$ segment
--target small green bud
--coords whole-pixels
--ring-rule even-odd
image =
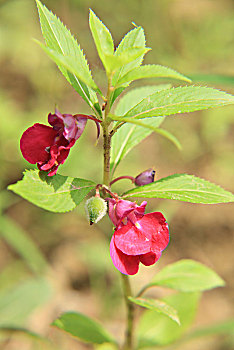
[[[86,201],[85,208],[88,219],[91,225],[94,223],[96,223],[104,217],[107,211],[107,204],[105,200],[99,197],[91,197]]]

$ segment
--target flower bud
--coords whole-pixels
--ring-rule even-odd
[[[86,201],[85,208],[88,219],[91,225],[94,223],[96,223],[104,217],[107,211],[107,204],[105,200],[99,197],[91,197]]]
[[[153,181],[154,183],[155,172],[156,171],[151,168],[146,170],[140,174],[135,178],[135,184],[136,186],[140,186],[152,183]]]

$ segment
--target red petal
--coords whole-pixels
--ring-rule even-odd
[[[142,255],[139,256],[140,262],[146,266],[148,266],[152,265],[160,258],[161,254],[161,253],[157,255],[155,253],[151,253],[152,252]]]
[[[144,228],[144,232],[146,236],[150,239],[151,243],[151,251],[155,252],[156,254],[159,252],[164,250],[167,246],[169,242],[169,229],[166,220],[161,212],[153,212],[155,213],[150,213],[145,215],[144,217],[139,220],[140,225]]]
[[[150,252],[151,248],[151,243],[142,230],[140,230],[134,225],[129,221],[128,223],[115,231],[114,236],[115,243],[116,247],[120,250],[125,254],[132,255],[139,255],[144,254]]]
[[[57,133],[53,128],[42,124],[36,123],[31,127],[26,130],[23,134],[20,141],[20,148],[23,156],[29,163],[34,164],[38,162],[44,162],[48,161],[50,157],[50,153],[46,151],[46,147],[52,146]]]
[[[55,167],[52,167],[47,175],[51,177],[55,175],[56,175],[58,168],[58,166],[53,166]]]
[[[115,243],[116,247],[120,250],[125,254],[132,255],[140,255],[152,252],[158,253],[165,249],[169,241],[169,233],[168,226],[165,219],[161,213],[151,213],[143,216],[142,218],[138,219],[135,225],[130,222],[115,231],[114,235]]]
[[[114,243],[114,239],[113,236],[110,245],[110,255],[114,265],[121,273],[129,275],[133,275],[137,273],[139,268],[139,257],[137,256],[132,256],[124,254],[118,249],[116,247]]]

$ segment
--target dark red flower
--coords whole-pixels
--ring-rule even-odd
[[[164,216],[159,212],[144,214],[145,207],[147,203],[145,201],[139,206],[135,203],[129,201],[109,199],[109,216],[116,227],[110,244],[110,254],[115,267],[124,274],[133,275],[138,272],[140,262],[147,266],[154,264],[160,257],[163,250],[165,249],[169,242],[169,229]]]
[[[48,114],[48,121],[51,127],[43,124],[36,123],[25,131],[22,136],[20,142],[20,147],[23,157],[31,164],[37,164],[39,170],[47,171],[49,176],[55,175],[59,165],[64,163],[69,153],[70,149],[83,132],[88,119],[91,119],[95,121],[98,129],[98,137],[99,135],[99,121],[95,117],[78,114],[79,115],[61,114],[57,109],[54,114]]]

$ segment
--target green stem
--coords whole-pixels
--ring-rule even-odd
[[[125,335],[125,341],[122,350],[133,350],[133,330],[134,312],[134,304],[127,298],[132,295],[132,293],[129,278],[127,275],[121,274],[123,287],[124,296],[127,309],[127,325]]]
[[[138,293],[136,297],[141,297],[144,293],[145,291],[151,287],[153,287],[153,285],[148,284],[144,286]]]
[[[107,186],[107,191],[110,184],[110,160],[111,138],[112,134],[109,130],[109,127],[112,121],[108,117],[110,110],[110,102],[112,89],[111,82],[112,77],[110,76],[108,79],[108,86],[106,98],[105,112],[103,120],[101,124],[103,128],[103,153],[104,157],[103,180],[103,185]],[[134,305],[129,301],[128,297],[132,295],[129,279],[127,275],[121,274],[123,283],[123,289],[125,301],[127,309],[127,324],[124,344],[122,350],[133,350],[133,331],[134,309]]]
[[[111,140],[111,136],[109,132],[109,126],[111,122],[111,121],[108,120],[108,115],[110,111],[110,106],[111,86],[111,76],[108,80],[108,86],[106,98],[106,102],[104,118],[102,125],[103,129],[103,142],[104,166],[103,179],[103,183],[107,186],[109,186],[110,180],[110,154]]]

